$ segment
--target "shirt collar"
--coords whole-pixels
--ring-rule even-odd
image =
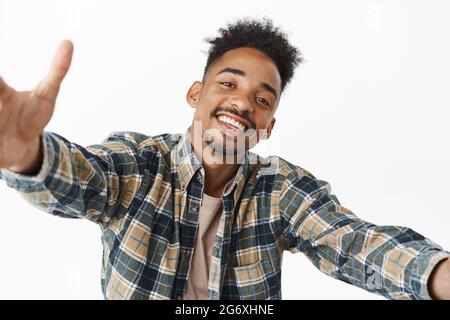
[[[173,153],[171,158],[173,163],[172,168],[176,168],[180,181],[180,186],[183,192],[187,187],[194,174],[199,170],[203,170],[200,159],[196,155],[191,144],[189,137],[189,128],[185,133],[180,135],[178,143],[174,149],[173,148]]]

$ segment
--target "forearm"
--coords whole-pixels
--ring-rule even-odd
[[[430,294],[433,299],[438,299],[443,300],[441,299],[450,300],[450,259],[447,258],[439,263],[433,270],[431,274],[428,282],[428,286]]]
[[[43,152],[42,165],[34,175],[27,175],[9,170],[0,170],[0,179],[5,181],[7,185],[20,193],[26,201],[44,211],[61,217],[74,218],[85,218],[95,222],[104,224],[109,222],[112,218],[119,218],[124,215],[141,184],[144,165],[139,168],[137,163],[144,163],[143,158],[137,159],[138,143],[132,139],[128,140],[124,135],[111,135],[104,143],[87,147],[83,147],[68,140],[54,133],[44,132],[42,154]],[[121,169],[118,173],[116,168]]]
[[[18,191],[27,202],[43,211],[65,218],[81,218],[88,217],[96,222],[107,218],[103,214],[107,201],[107,194],[116,194],[113,192],[107,193],[107,177],[106,172],[102,172],[98,164],[102,159],[87,159],[95,156],[83,148],[53,133],[44,132],[42,144],[42,158],[40,164],[32,163],[21,163],[20,167],[8,168],[8,171],[2,170],[2,178],[8,186]]]

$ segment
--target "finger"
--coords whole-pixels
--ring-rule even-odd
[[[69,40],[63,40],[59,45],[53,58],[48,72],[46,76],[40,83],[37,89],[41,95],[48,97],[51,100],[55,100],[61,83],[67,73],[71,63],[73,52],[73,43]]]
[[[59,86],[66,74],[70,66],[71,61],[73,52],[73,43],[69,40],[63,40],[60,44],[53,58],[47,77],[46,77],[50,85],[55,86]]]
[[[0,101],[5,102],[11,97],[14,90],[8,86],[4,80],[0,76]]]

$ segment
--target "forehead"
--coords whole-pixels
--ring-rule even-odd
[[[244,71],[247,77],[258,82],[265,82],[272,85],[279,91],[281,86],[281,80],[278,69],[272,59],[257,49],[249,48],[236,48],[238,49],[233,49],[226,52],[218,59],[212,65],[208,73],[214,77],[218,72],[224,68],[235,68]]]

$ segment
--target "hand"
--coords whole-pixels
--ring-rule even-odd
[[[32,91],[25,91],[19,92],[8,86],[0,76],[0,168],[6,168],[18,172],[26,172],[33,169],[37,162],[40,162],[40,157],[42,152],[40,144],[40,135],[52,117],[60,85],[70,66],[73,50],[73,46],[72,42],[68,40],[64,40],[60,44],[56,51],[49,70],[47,74]]]
[[[450,300],[450,259],[448,258],[438,263],[432,272],[430,276],[428,286],[430,294],[433,299],[438,299],[443,300],[441,299]]]

